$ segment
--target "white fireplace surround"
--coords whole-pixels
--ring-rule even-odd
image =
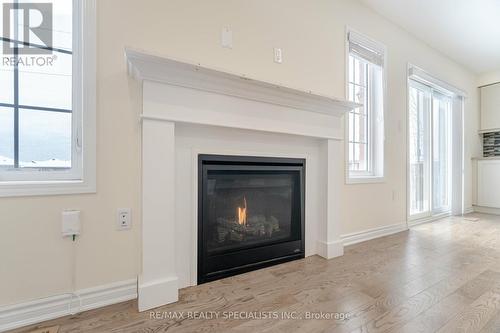
[[[143,311],[177,301],[179,288],[196,284],[197,247],[197,154],[208,154],[295,157],[306,159],[306,196],[305,200],[306,256],[316,254],[328,259],[343,255],[343,247],[340,237],[340,224],[342,215],[341,190],[344,178],[343,129],[342,115],[357,105],[347,101],[257,80],[238,74],[234,74],[127,48],[126,52],[129,74],[142,83],[142,204],[142,269],[138,281],[139,310]]]

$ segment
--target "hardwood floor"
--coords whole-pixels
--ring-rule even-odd
[[[152,312],[137,313],[135,302],[127,302],[48,322],[13,332],[26,332],[43,327],[59,326],[59,332],[285,332],[454,332],[500,333],[500,217],[476,214],[478,221],[454,217],[418,226],[408,231],[347,247],[343,257],[327,260],[316,256],[182,290],[178,303],[159,308]],[[191,311],[201,315],[214,317],[204,319],[185,318]],[[316,316],[329,315],[334,318],[306,319],[308,313]],[[183,318],[169,318],[165,316],[183,313]],[[239,314],[240,318],[227,319],[227,316]],[[253,315],[261,318],[247,318]],[[287,315],[296,317],[280,318]]]

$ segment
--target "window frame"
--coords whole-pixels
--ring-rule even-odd
[[[96,24],[96,0],[73,0],[73,71],[72,108],[72,142],[71,146],[72,160],[71,168],[62,170],[42,168],[28,168],[20,170],[6,170],[0,171],[0,197],[18,196],[92,193],[96,192],[96,129],[95,122],[96,114]]]
[[[349,111],[347,116],[354,115],[362,116],[366,118],[365,122],[366,124],[366,138],[365,142],[351,140],[350,135],[347,136],[348,158],[351,151],[350,143],[366,146],[366,158],[367,170],[350,170],[350,158],[347,162],[349,168],[349,172],[358,177],[369,176],[373,167],[371,159],[372,159],[372,145],[373,141],[372,134],[372,118],[370,114],[371,105],[367,105],[367,111],[364,115],[356,111],[358,108]],[[372,76],[371,71],[368,65],[365,61],[354,56],[352,56],[354,60],[362,61],[365,68],[365,76],[366,84],[363,86],[354,82],[348,81],[348,89],[350,89],[350,85],[353,85],[355,90],[357,87],[365,89],[365,101],[369,100],[371,93],[372,82],[371,84]],[[351,125],[348,118],[347,128],[348,134],[351,129]],[[349,53],[349,66],[348,71],[350,71],[350,59],[351,55]]]
[[[374,44],[382,50],[384,55],[383,64],[381,69],[382,81],[382,103],[376,115],[372,113],[375,108],[374,104],[375,102],[372,97],[374,88],[372,83],[375,78],[371,66],[367,66],[369,70],[367,74],[368,78],[366,96],[370,103],[367,108],[368,126],[367,132],[368,136],[367,155],[368,171],[362,171],[350,170],[350,158],[349,154],[350,144],[350,125],[349,116],[351,112],[346,113],[344,127],[345,147],[344,151],[345,165],[345,180],[346,184],[385,183],[385,121],[387,110],[387,50],[386,46],[362,34],[346,25],[345,40],[345,91],[346,99],[350,101],[349,94],[349,89],[350,83],[349,79],[350,61],[351,54],[349,50],[349,33],[352,32],[362,36],[372,44]],[[375,119],[379,112],[383,120],[378,123]],[[377,145],[381,151],[376,151]],[[362,62],[367,60],[360,59]],[[381,140],[380,143],[375,141]],[[381,131],[383,133],[376,133]]]

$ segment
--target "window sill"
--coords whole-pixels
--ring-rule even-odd
[[[380,183],[384,183],[385,181],[385,177],[383,176],[349,176],[347,177],[346,178],[346,184],[365,184]]]
[[[37,196],[63,195],[76,194],[96,193],[96,187],[95,183],[87,181],[87,182],[80,180],[73,180],[69,181],[14,181],[0,182],[0,197],[14,197]]]

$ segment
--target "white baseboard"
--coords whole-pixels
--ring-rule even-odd
[[[370,240],[381,237],[408,230],[407,223],[399,223],[391,225],[377,228],[370,229],[360,232],[353,233],[347,234],[341,236],[344,246],[351,245]]]
[[[141,312],[178,301],[178,277],[172,277],[150,281],[141,281],[141,277],[139,278],[138,297],[138,307]]]
[[[475,212],[487,214],[500,215],[500,209],[498,208],[488,207],[478,206],[474,205],[472,209],[474,213]]]
[[[326,259],[330,259],[341,256],[344,254],[344,245],[342,241],[340,240],[341,241],[328,242],[322,241],[318,241],[317,244],[317,249],[318,255]]]
[[[449,213],[442,213],[444,214],[439,214],[437,215],[419,219],[411,221],[408,221],[408,227],[411,228],[421,224],[433,222],[443,218],[451,216],[451,214]]]
[[[38,323],[44,321],[70,315],[72,311],[76,311],[81,312],[137,298],[137,279],[133,279],[81,290],[74,292],[81,297],[81,307],[79,307],[79,300],[67,294],[54,296],[37,300],[6,306],[0,307],[0,332]]]
[[[464,215],[466,214],[473,213],[475,211],[473,206],[467,208],[465,208],[463,213]]]

